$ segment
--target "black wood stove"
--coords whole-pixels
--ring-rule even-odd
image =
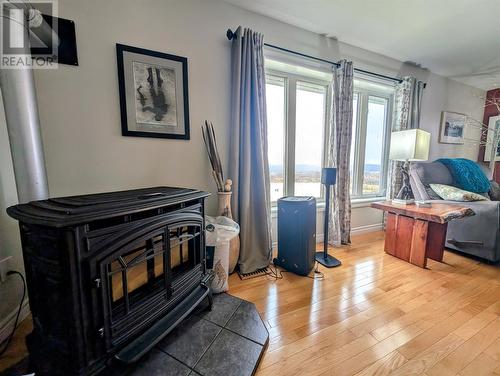
[[[164,187],[50,199],[13,206],[7,209],[8,214],[19,221],[31,312],[33,316],[34,329],[27,339],[30,361],[37,375],[92,375],[100,372],[112,362],[130,363],[137,360],[167,334],[205,298],[211,300],[205,265],[204,224],[204,200],[209,194],[198,190]]]

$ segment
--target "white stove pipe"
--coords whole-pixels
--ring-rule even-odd
[[[19,203],[48,198],[48,186],[44,158],[33,71],[30,67],[9,69],[0,69],[0,84],[9,138]],[[27,19],[21,19],[19,23],[11,23],[10,33],[15,32],[20,40],[29,41]],[[24,47],[26,54],[31,54],[29,45]]]

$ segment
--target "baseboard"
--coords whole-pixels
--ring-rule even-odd
[[[376,224],[369,225],[363,226],[361,226],[351,229],[351,234],[361,234],[370,232],[381,231],[383,230],[383,223],[378,223]]]
[[[354,228],[351,229],[351,234],[355,235],[383,230],[383,225],[382,223],[378,223],[376,224],[369,225],[363,226],[361,226]],[[319,234],[316,234],[316,242],[318,243],[322,243],[323,241],[323,233]],[[277,241],[273,241],[272,245],[274,249],[276,246],[277,248]]]
[[[5,318],[0,322],[0,343],[6,340],[12,331],[15,322],[16,314],[17,316],[18,307],[13,311]],[[19,317],[18,326],[30,313],[29,305],[27,298],[22,304],[21,312]]]
[[[381,231],[383,227],[382,228],[382,223],[378,224],[375,224],[357,227],[351,229],[351,235],[355,235],[372,232],[379,231]],[[322,232],[321,234],[317,234],[316,237],[317,243],[322,243],[324,236]]]

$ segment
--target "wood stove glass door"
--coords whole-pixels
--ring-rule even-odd
[[[105,329],[108,348],[122,342],[133,333],[150,324],[154,319],[173,306],[177,299],[181,299],[200,282],[203,271],[203,238],[202,234],[203,220],[198,214],[195,221],[189,214],[175,221],[170,220],[153,228],[139,236],[127,235],[131,240],[108,254],[106,258],[100,261],[101,278],[103,282],[103,302],[105,306]]]
[[[201,241],[200,237],[201,225],[191,223],[189,224],[184,224],[180,223],[169,227],[170,264],[172,275],[172,279],[176,279],[184,273],[191,270],[201,262],[201,256],[200,252],[201,246]]]
[[[112,323],[145,304],[148,299],[161,293],[168,299],[170,295],[171,274],[169,272],[170,259],[166,240],[168,236],[166,228],[162,228],[122,248],[106,266],[108,289],[108,298]]]

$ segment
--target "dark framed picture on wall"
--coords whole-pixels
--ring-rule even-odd
[[[181,139],[190,140],[189,126],[188,75],[187,58],[125,45],[116,44],[122,133],[123,136]]]
[[[449,144],[464,144],[464,137],[465,129],[467,121],[467,116],[464,114],[446,111],[442,111],[441,116],[440,132],[439,139],[438,143]]]

